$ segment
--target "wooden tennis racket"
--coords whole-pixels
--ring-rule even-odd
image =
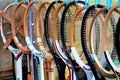
[[[45,49],[46,43],[44,36],[44,24],[45,14],[48,6],[46,6],[50,4],[44,2],[43,5],[41,2],[42,5],[39,6],[37,12],[36,10],[35,24],[35,28],[36,32],[35,30],[37,43],[37,44],[39,48],[45,56],[45,64],[44,62],[45,66],[45,73],[46,75],[45,76],[46,80],[53,80],[59,77],[58,75],[57,77],[58,73],[57,71],[56,73],[56,65],[54,59],[53,59],[51,54]]]
[[[49,50],[53,57],[55,61],[58,72],[59,78],[59,80],[65,80],[65,69],[66,65],[65,64],[60,57],[56,54],[58,52],[56,52],[54,47],[53,44],[53,34],[52,36],[53,29],[52,28],[53,24],[52,26],[53,22],[54,14],[56,10],[57,6],[58,6],[63,3],[61,2],[63,1],[59,1],[57,2],[53,1],[49,6],[46,12],[44,24],[45,37]]]
[[[103,35],[103,41],[104,43],[103,43],[104,44],[105,57],[106,57],[108,63],[109,64],[113,72],[114,72],[114,75],[116,75],[117,78],[117,80],[120,80],[120,77],[119,77],[120,72],[118,66],[114,64],[114,62],[113,62],[114,60],[111,58],[110,53],[113,53],[112,51],[112,49],[116,49],[116,46],[115,45],[116,43],[115,41],[117,41],[115,40],[115,34],[116,32],[115,32],[116,30],[114,28],[112,28],[113,30],[110,29],[109,27],[110,27],[112,26],[116,28],[116,24],[115,21],[113,21],[114,22],[114,25],[111,25],[109,23],[110,22],[110,18],[112,14],[113,16],[116,17],[115,20],[118,21],[119,18],[117,18],[116,16],[119,16],[120,13],[119,10],[116,9],[118,8],[118,6],[114,6],[110,8],[110,10],[108,12],[105,18],[105,21],[104,20],[103,33],[104,35]],[[115,55],[115,52],[114,52],[114,56],[117,55],[117,51]],[[111,37],[109,37],[110,33],[113,33],[111,34]],[[110,38],[110,40],[112,40],[112,41],[109,41],[109,38]],[[119,59],[116,57],[116,59]],[[112,44],[112,42],[114,43]],[[116,15],[116,16],[113,15]],[[109,34],[108,34],[109,31]],[[112,35],[112,34],[114,34]],[[112,46],[112,48],[111,47]],[[116,11],[117,10],[117,11]]]

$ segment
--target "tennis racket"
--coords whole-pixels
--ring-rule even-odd
[[[1,17],[1,34],[3,42],[5,43],[4,48],[7,48],[13,53],[14,57],[14,61],[15,71],[16,79],[22,80],[23,77],[22,72],[22,56],[23,56],[21,51],[20,50],[16,48],[15,44],[12,42],[12,38],[11,29],[10,27],[12,22],[11,19],[12,21],[11,17],[11,13],[9,13],[10,11],[8,10],[13,10],[16,4],[12,3],[13,4],[8,5],[3,11],[1,14],[3,18],[3,20]],[[7,23],[7,22],[11,24],[7,24],[9,25],[6,27],[9,27],[5,29],[5,27],[3,25],[3,21]],[[26,8],[25,7],[24,4],[22,7]],[[16,25],[18,25],[17,23]],[[19,26],[21,26],[20,24]]]
[[[23,32],[24,34],[23,28],[23,25],[21,25],[22,27],[20,27],[16,29],[16,27],[15,23],[21,22],[22,23],[23,23],[23,19],[21,19],[17,21],[16,19],[17,11],[22,7],[20,7],[23,3],[24,5],[24,2],[20,2],[19,5],[17,5],[12,14],[12,33],[13,39],[17,47],[25,54],[29,54],[32,52],[26,48],[26,43],[24,37],[23,39],[24,35]],[[26,10],[22,9],[20,9],[24,11]],[[20,15],[23,17],[23,14]],[[20,31],[19,33],[17,32]]]
[[[75,14],[74,14],[70,24],[70,40],[71,52],[75,59],[78,65],[84,70],[86,74],[88,79],[90,79],[90,80],[94,77],[92,72],[89,66],[85,64],[87,64],[87,63],[83,53],[82,46],[79,45],[81,45],[80,36],[80,30],[78,28],[80,27],[84,13],[85,9],[85,7],[82,7],[82,4],[81,7],[81,8],[77,10]]]
[[[102,5],[97,5],[97,9],[95,6],[96,5],[93,5],[89,7],[88,8],[84,15],[81,28],[81,38],[82,46],[84,53],[89,65],[90,65],[91,69],[92,70],[95,77],[95,78],[100,80],[105,79],[101,74],[101,73],[97,71],[101,71],[102,73],[101,69],[103,69],[98,67],[101,65],[97,65],[96,57],[92,56],[94,55],[89,55],[93,53],[92,51],[91,53],[92,50],[89,45],[90,45],[91,42],[88,40],[92,40],[88,38],[91,36],[89,32],[89,28],[90,29],[92,28],[88,26],[90,26],[91,19],[92,21],[94,14],[95,16],[96,11],[100,9],[100,8],[104,8],[103,7]],[[94,69],[91,68],[95,67],[94,68]]]
[[[80,68],[78,64],[77,65],[76,61],[71,58],[71,54],[69,53],[71,53],[70,48],[67,49],[67,45],[68,47],[70,46],[71,48],[70,43],[70,36],[69,38],[70,34],[69,36],[70,28],[70,24],[71,20],[73,17],[73,16],[75,13],[80,7],[79,5],[84,5],[84,2],[80,1],[75,1],[77,2],[74,1],[72,2],[70,2],[66,7],[63,12],[61,20],[61,24],[60,31],[61,35],[60,33],[61,37],[61,38],[63,49],[63,51],[67,54],[65,54],[72,63],[73,68],[74,67],[77,80],[78,79],[86,79],[86,75],[84,71],[83,72],[82,68]],[[80,74],[78,73],[84,74],[80,76],[79,77]],[[78,66],[78,68],[75,67]]]
[[[117,11],[115,10],[119,7],[118,6],[115,6],[111,7],[111,8],[108,12],[105,18],[104,24],[103,28],[104,26],[103,31],[103,35],[104,33],[103,37],[105,37],[102,39],[106,41],[104,41],[103,45],[104,43],[105,59],[106,57],[107,61],[115,75],[116,75],[117,79],[118,80],[120,79],[119,76],[120,71],[119,70],[118,66],[114,64],[114,59],[113,61],[114,57],[117,61],[118,59],[118,57],[116,56],[115,55],[117,55],[116,49],[116,45],[115,47],[116,41],[115,43],[116,39],[115,41],[115,35],[116,31],[115,33],[116,29],[116,20],[117,22],[119,18],[115,17],[120,15],[119,14],[119,12],[117,9]],[[111,19],[111,15],[115,15],[117,15],[115,16],[114,16],[115,18],[114,22],[113,20],[114,25],[111,25],[109,23]],[[114,54],[114,56],[111,57],[110,55],[111,53]],[[114,28],[111,29],[110,27],[112,26]],[[109,43],[109,40],[113,40],[111,41]],[[109,35],[108,33],[109,30]],[[114,53],[113,51],[114,49]],[[110,34],[111,33],[113,34]],[[104,42],[105,44],[106,43],[105,45]]]
[[[59,1],[57,2],[53,1],[49,6],[46,12],[44,24],[45,29],[44,27],[46,41],[49,48],[50,53],[51,52],[56,64],[58,70],[59,80],[65,80],[65,66],[66,66],[64,62],[62,60],[56,53],[55,49],[53,45],[53,38],[52,31],[53,31],[52,27],[54,15],[57,5],[58,7],[62,2],[63,1]]]
[[[43,53],[45,56],[45,64],[44,62],[45,66],[45,76],[46,80],[54,80],[59,77],[58,74],[59,73],[55,70],[57,70],[56,65],[54,59],[53,59],[51,54],[45,49],[46,43],[44,35],[44,23],[45,15],[47,8],[49,4],[44,2],[45,3],[40,3],[43,4],[39,6],[37,12],[36,10],[35,24],[35,29],[37,44],[39,48]]]
[[[28,4],[28,5],[24,15],[24,29],[25,39],[29,49],[30,49],[32,53],[31,56],[31,62],[32,68],[31,66],[32,72],[32,79],[35,80],[44,80],[44,70],[43,65],[44,55],[39,51],[35,48],[36,44],[35,41],[36,41],[35,37],[35,33],[34,24],[35,18],[36,6],[34,7],[33,5],[36,3],[32,1]]]

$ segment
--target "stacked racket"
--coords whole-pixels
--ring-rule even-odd
[[[94,0],[94,5],[90,5],[90,0],[81,1],[70,1],[68,0],[64,1],[60,1],[56,0],[51,2],[45,1],[35,1],[37,0],[31,1],[27,1],[23,0],[25,1],[11,3],[5,9],[0,12],[0,27],[2,40],[4,44],[3,48],[10,50],[13,55],[14,59],[14,74],[15,80],[120,80],[120,62],[119,64],[120,58],[120,27],[119,29],[120,21],[120,9],[119,0],[117,5],[112,6],[112,0],[106,0],[107,5],[103,5],[100,0]],[[7,26],[4,25],[7,23]]]

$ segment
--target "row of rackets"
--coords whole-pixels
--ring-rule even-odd
[[[0,22],[1,36],[4,43],[3,47],[10,50],[14,56],[15,74],[15,79],[18,80],[111,80],[111,79],[115,80],[119,80],[120,78],[119,59],[120,61],[120,47],[119,36],[120,30],[119,26],[120,22],[119,16],[120,12],[118,5],[114,6],[110,6],[109,8],[104,5],[99,4],[89,5],[89,3],[82,1],[72,1],[68,3],[61,1],[54,1],[50,3],[48,2],[38,2],[33,1],[29,2],[20,2],[16,4],[14,3],[8,5],[5,9],[0,12],[1,17],[0,18]]]

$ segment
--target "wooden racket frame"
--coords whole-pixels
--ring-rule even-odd
[[[64,2],[58,6],[55,12],[55,14],[53,18],[53,23],[52,24],[53,25],[53,34],[52,35],[53,35],[54,48],[55,47],[55,50],[62,60],[63,60],[67,67],[68,67],[69,70],[70,80],[73,80],[74,79],[73,74],[74,73],[73,70],[72,70],[71,65],[69,63],[67,63],[67,60],[69,62],[67,58],[65,55],[63,55],[64,52],[61,52],[62,51],[61,48],[58,48],[58,46],[56,45],[56,42],[58,43],[58,36],[56,31],[58,30],[56,28],[57,26],[55,24],[57,23],[57,17],[60,10],[64,6],[65,6],[65,2]],[[54,25],[53,24],[54,24]]]
[[[57,2],[53,1],[49,6],[47,10],[49,12],[46,12],[44,24],[45,29],[44,27],[45,33],[46,42],[48,43],[49,50],[52,54],[52,55],[55,60],[56,65],[58,70],[59,79],[63,79],[66,77],[64,76],[62,77],[63,74],[65,70],[65,66],[66,66],[64,62],[59,56],[60,55],[55,54],[57,53],[55,50],[54,45],[52,46],[51,47],[50,42],[49,37],[48,39],[49,35],[46,34],[48,30],[48,22],[47,24],[48,20],[49,19],[51,23],[49,27],[51,28],[53,25],[53,20],[54,16],[53,19],[50,12],[53,7],[54,10],[58,9],[56,8],[59,7],[63,2],[64,1],[59,1]],[[53,39],[53,35],[51,33],[51,35]],[[60,71],[61,69],[62,71]],[[53,15],[54,15],[54,14],[53,13]],[[53,30],[53,29],[52,28],[52,30]],[[46,30],[47,30],[47,31],[46,32]],[[59,60],[61,61],[58,61]],[[59,64],[59,62],[60,62],[60,63]],[[62,67],[62,65],[63,65],[63,66]],[[63,67],[63,70],[62,69]],[[61,75],[61,73],[62,73],[62,74]],[[48,36],[48,37],[47,37],[47,36]]]
[[[73,48],[74,49],[77,51],[75,45],[74,38],[75,34],[74,36],[75,30],[75,22],[78,15],[82,13],[83,10],[84,12],[85,8],[86,7],[81,7],[80,9],[76,11],[76,12],[72,18],[70,26],[70,38],[71,50],[74,57],[76,59],[76,61],[79,65],[85,72],[88,78],[88,79],[92,79],[94,77],[91,70],[90,66],[86,65],[81,59],[78,54],[76,55],[77,54],[73,52]],[[91,72],[92,73],[87,73],[87,71]],[[77,57],[74,56],[79,56]]]
[[[35,55],[33,56],[38,57],[39,61],[40,64],[39,64],[41,67],[37,69],[41,69],[40,70],[42,74],[38,75],[40,74],[37,75],[42,76],[39,78],[44,79],[44,70],[43,66],[44,60],[44,55],[39,51],[35,48],[31,41],[29,37],[28,27],[28,23],[26,22],[28,22],[27,18],[28,14],[29,11],[31,6],[35,4],[37,2],[31,1],[28,5],[25,11],[24,18],[24,29],[23,27],[24,31],[25,39],[28,47],[31,51],[32,52],[32,56]],[[31,71],[32,75],[35,75],[33,71],[34,71],[33,66],[33,64],[34,66],[33,61],[31,56],[31,68],[32,70]],[[36,77],[32,76],[32,80],[33,79]],[[41,7],[42,2],[40,5]],[[36,7],[36,6],[35,5],[35,7]],[[36,8],[36,10],[37,10],[37,9]]]
[[[15,66],[14,64],[15,68],[16,79],[22,79],[23,78],[22,73],[22,56],[23,56],[21,51],[18,49],[11,46],[10,44],[13,38],[12,39],[12,35],[9,35],[8,39],[6,40],[5,36],[3,32],[3,30],[2,26],[3,28],[2,24],[3,26],[2,21],[2,17],[1,19],[1,23],[0,21],[1,27],[0,25],[1,29],[1,34],[4,45],[4,48],[8,48],[12,53],[14,56],[14,62]],[[11,19],[12,20],[10,15],[6,13],[7,9],[12,6],[13,6],[17,5],[14,3],[9,4],[6,8],[5,6],[5,9],[0,13],[3,18],[7,19],[10,23],[11,24],[12,23]],[[15,25],[19,25],[17,27],[21,26],[19,22],[18,24]],[[25,8],[27,8],[23,5],[21,5]]]
[[[16,45],[21,51],[22,52],[25,54],[31,54],[31,51],[28,49],[22,46],[22,45],[19,41],[16,35],[17,32],[15,28],[16,28],[15,21],[15,14],[18,8],[23,4],[24,4],[24,2],[20,2],[15,8],[12,14],[12,33],[13,39]],[[24,30],[22,33],[22,36],[24,36]],[[17,30],[20,30],[20,28],[17,28]]]
[[[97,68],[100,73],[106,77],[110,78],[114,78],[117,77],[113,74],[115,73],[112,73],[104,69],[103,66],[99,66],[101,65],[97,59],[98,58],[94,58],[97,56],[93,53],[92,47],[92,43],[91,39],[92,41],[91,37],[92,33],[92,28],[95,20],[98,15],[106,10],[106,7],[103,8],[97,11],[92,20],[90,26],[89,37],[90,47],[89,45],[90,49],[90,55],[94,56],[93,57],[91,57],[95,59],[94,63],[93,63],[96,68]],[[104,33],[104,32],[103,31],[103,33]]]
[[[104,45],[104,51],[108,51],[109,50],[109,46],[108,45],[109,45],[106,39],[107,39],[107,33],[106,35],[107,31],[106,32],[107,28],[108,20],[113,11],[115,11],[119,14],[120,14],[120,10],[119,12],[117,8],[119,7],[117,6],[113,6],[113,8],[112,6],[105,17],[104,26],[103,24],[104,28],[103,26],[103,31],[104,37],[103,35],[104,39],[103,37],[104,40],[103,41],[106,45]]]
[[[82,23],[82,26],[81,31],[82,29],[81,35],[82,33],[81,37],[81,41],[83,41],[82,44],[83,47],[84,45],[83,49],[85,53],[86,57],[90,58],[91,60],[89,64],[93,67],[90,68],[94,67],[97,71],[98,69],[99,74],[101,74],[103,80],[104,78],[105,80],[106,75],[108,78],[113,78],[117,77],[113,74],[106,74],[105,71],[103,72],[102,73],[103,69],[99,66],[101,65],[96,64],[96,61],[98,64],[98,60],[96,59],[96,55],[91,53],[93,53],[91,42],[90,40],[92,39],[90,39],[92,35],[90,34],[90,30],[89,32],[89,36],[88,34],[89,41],[88,39],[89,44],[90,45],[86,46],[87,44],[85,41],[87,40],[83,37],[88,37],[84,34],[85,32],[85,28],[86,30],[87,26],[84,26],[86,23],[83,22],[87,22],[86,21],[85,19],[84,20]],[[86,16],[88,15],[86,14],[92,10],[97,9],[95,8],[102,10],[101,9],[105,8],[103,7],[105,6],[98,4],[96,8],[95,6],[96,5],[93,5],[89,7],[87,12],[86,12],[84,16],[85,17],[83,18],[88,18]],[[92,19],[93,21],[93,18],[97,18],[95,16],[99,11],[100,10],[97,11],[96,12],[93,17]],[[92,22],[91,21],[90,26],[88,26],[89,27],[91,27],[88,29],[91,29],[92,25],[91,26]],[[96,76],[95,77],[99,79],[99,76],[98,78],[96,74],[95,73]],[[89,50],[87,47],[89,46]]]
[[[31,54],[31,51],[24,47],[22,45],[19,41],[16,35],[17,31],[18,32],[24,37],[24,33],[23,29],[20,28],[23,23],[23,19],[21,20],[19,24],[21,26],[17,28],[16,29],[17,25],[15,25],[15,14],[17,10],[20,6],[24,4],[24,2],[22,1],[20,2],[19,2],[13,11],[11,21],[12,19],[11,24],[12,32],[12,36],[13,40],[16,45],[21,51],[22,53],[27,54]],[[32,79],[32,77],[29,73],[27,77],[29,80],[30,76]],[[12,40],[11,39],[11,41],[12,41]]]
[[[39,29],[39,25],[41,23],[42,30],[44,28],[44,22],[41,17],[43,15],[40,15],[40,12],[42,8],[47,4],[45,3],[41,3],[43,4],[39,6],[37,12],[36,10],[35,23],[35,30],[36,36],[37,44],[40,50],[41,50],[45,57],[45,61],[47,65],[48,63],[48,66],[46,74],[49,74],[47,76],[47,80],[54,80],[54,65],[55,65],[52,55],[48,52],[46,50],[42,40],[44,35],[44,31],[43,30],[40,35],[40,31],[42,31]],[[40,23],[39,22],[40,19]]]
[[[105,17],[103,28],[103,35],[102,33],[103,37],[103,41],[105,54],[107,60],[109,64],[112,69],[112,70],[114,73],[114,75],[116,75],[117,80],[120,80],[120,71],[118,70],[120,70],[114,63],[111,59],[110,55],[109,54],[109,47],[107,35],[107,31],[108,21],[110,17],[110,16],[114,10],[115,11],[119,14],[120,14],[120,12],[117,8],[119,7],[117,6],[112,6]]]
[[[9,15],[6,13],[5,13],[8,8],[15,5],[13,2],[12,4],[8,5],[1,13],[0,11],[1,16],[6,19],[11,23],[13,22],[10,20],[12,20],[10,15]],[[1,34],[4,44],[3,48],[6,48],[4,49],[8,48],[8,47],[10,44],[12,40],[12,35],[8,36],[8,38],[9,39],[5,40],[3,34],[4,36],[3,32],[3,28],[1,27],[2,32],[1,30],[1,32],[2,36]],[[1,24],[2,26],[2,23]]]
[[[62,18],[61,21],[60,32],[61,32],[60,36],[62,41],[63,51],[63,53],[64,51],[67,57],[69,61],[70,60],[72,67],[73,65],[73,70],[76,70],[73,72],[77,75],[79,74],[77,72],[79,71],[75,69],[77,68],[74,66],[79,66],[79,70],[80,68],[80,67],[76,62],[76,60],[74,63],[74,59],[71,58],[71,55],[69,55],[70,53],[68,50],[68,49],[65,42],[64,41],[65,38],[64,35],[65,37],[64,32],[65,32],[63,27],[65,27],[65,23],[64,22],[65,18],[64,14],[65,15],[69,7],[74,5],[76,8],[77,9],[81,8],[79,6],[79,5],[83,5],[86,4],[82,1],[72,1],[74,2],[70,2],[63,12]],[[84,76],[86,77],[83,77],[87,79],[86,74]],[[84,72],[85,73],[84,70],[80,69]],[[71,49],[71,46],[68,48]],[[76,76],[77,78],[79,77],[77,76]],[[72,64],[77,64],[75,65]],[[77,10],[76,9],[76,11],[77,11]],[[75,13],[76,13],[76,12],[75,11]],[[73,19],[73,16],[72,17]],[[71,18],[71,20],[72,20],[72,19]],[[69,37],[70,37],[70,36],[69,35]]]
[[[3,27],[2,24],[3,26],[2,22],[2,16],[4,18],[10,22],[10,25],[12,23],[12,19],[11,16],[6,13],[6,10],[10,7],[16,5],[15,3],[13,3],[9,4],[1,13],[0,11],[1,17],[2,15],[1,19],[1,23],[0,24],[1,24],[0,29],[1,27],[1,34],[2,40],[4,44],[3,48],[7,49],[5,48],[7,48],[13,53],[15,58],[18,59],[22,54],[22,52],[21,52],[17,54],[14,52],[16,49],[17,51],[17,49],[10,45],[10,44],[13,39],[12,35],[10,35],[9,34],[8,39],[6,39],[3,31]],[[17,23],[19,24],[16,24],[18,28],[20,27],[22,23]],[[24,5],[22,6],[26,8]],[[20,32],[19,30],[18,32]]]

